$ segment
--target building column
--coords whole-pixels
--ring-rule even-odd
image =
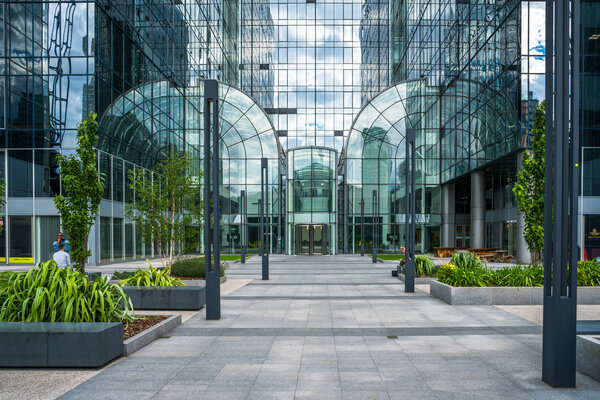
[[[97,216],[94,224],[90,230],[90,234],[88,240],[88,245],[92,255],[88,258],[88,265],[95,266],[100,264],[100,254],[101,250],[100,245],[100,218],[101,217]]]
[[[454,247],[456,238],[455,231],[455,185],[451,183],[442,184],[441,191],[442,224],[441,235],[441,247]]]
[[[532,258],[525,240],[524,235],[525,225],[523,212],[517,211],[517,227],[516,250],[516,262],[520,264],[530,264]],[[517,172],[522,168],[523,151],[522,151],[517,154]]]
[[[471,247],[476,249],[485,247],[485,214],[486,208],[485,199],[486,179],[484,171],[473,171],[471,175]]]

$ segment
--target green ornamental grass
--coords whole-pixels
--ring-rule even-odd
[[[123,286],[164,286],[168,287],[185,286],[185,283],[178,279],[170,276],[170,269],[166,268],[159,270],[153,267],[149,261],[147,260],[149,267],[146,269],[137,270],[135,274],[128,278],[122,280],[118,283]]]
[[[133,309],[129,298],[117,284],[109,284],[107,278],[101,278],[90,282],[85,275],[67,268],[59,268],[53,260],[41,263],[36,267],[26,272],[5,272],[0,275],[0,321],[7,322],[110,322],[133,321]]]

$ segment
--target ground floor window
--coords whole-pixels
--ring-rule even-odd
[[[583,260],[589,260],[597,258],[595,257],[600,257],[600,215],[584,215],[584,241]]]
[[[32,244],[33,239],[32,237],[31,216],[9,216],[9,263],[33,263]]]
[[[57,233],[60,232],[60,219],[56,216],[36,216],[35,235],[35,258],[37,262],[51,260],[54,253],[53,243],[57,240]],[[65,232],[66,239],[69,240],[68,234]]]

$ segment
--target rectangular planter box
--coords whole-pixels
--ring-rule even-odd
[[[415,284],[430,284],[432,280],[437,280],[437,278],[427,277],[422,278],[418,277],[416,277],[414,281]],[[404,282],[405,280],[405,274],[399,274],[398,277],[398,279]]]
[[[600,336],[588,336],[578,335],[576,340],[577,352],[577,370],[582,373],[587,375],[600,382]]]
[[[138,350],[169,332],[182,324],[182,318],[181,314],[175,314],[163,321],[140,333],[130,338],[123,342],[123,355],[128,356]]]
[[[123,286],[124,292],[130,297],[135,310],[142,309],[169,310],[198,310],[205,306],[206,298],[206,289],[204,285],[202,286],[161,287],[129,286]]]
[[[430,294],[452,305],[527,305],[542,304],[543,296],[543,287],[455,287],[436,281],[430,281]]]
[[[49,322],[35,323],[13,322],[1,322],[0,327],[0,366],[5,367],[100,367],[123,353],[123,323],[55,323]]]
[[[430,294],[452,305],[543,305],[543,287],[454,287],[435,280],[430,282]],[[600,287],[578,287],[577,292],[577,300],[578,304],[600,304]]]

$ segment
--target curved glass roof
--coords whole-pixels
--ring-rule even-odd
[[[115,100],[102,117],[99,126],[99,148],[139,165],[150,167],[157,161],[165,157],[171,148],[191,153],[193,157],[201,158],[203,114],[203,87],[182,88],[173,86],[167,81],[158,81],[141,85],[129,91]],[[221,157],[225,159],[266,158],[282,160],[283,154],[272,124],[264,111],[256,102],[239,90],[227,84],[219,82],[219,112]]]
[[[511,100],[486,86],[473,81],[457,80],[450,86],[442,88],[428,86],[424,78],[399,83],[383,91],[364,106],[353,122],[344,152],[349,183],[366,183],[393,184],[403,181],[404,169],[398,168],[405,158],[405,136],[407,128],[415,128],[415,141],[417,161],[417,168],[423,183],[441,183],[457,177],[518,149],[518,119],[514,104]],[[394,171],[387,168],[385,176],[374,177],[371,170],[363,177],[364,167],[357,165],[367,159],[396,159]]]

